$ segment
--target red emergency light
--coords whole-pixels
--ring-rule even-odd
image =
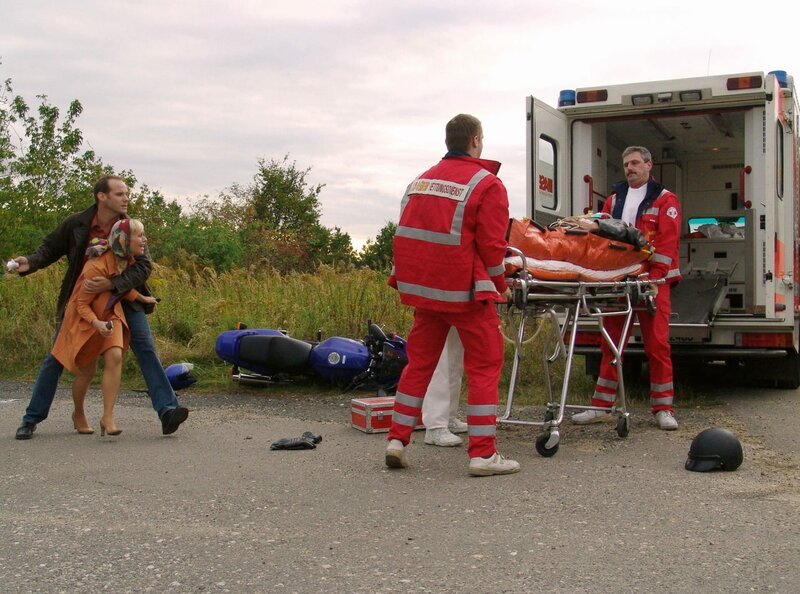
[[[750,76],[748,77],[736,77],[727,79],[727,90],[740,90],[761,88],[763,84],[762,76]]]
[[[577,103],[584,103],[604,101],[608,100],[608,91],[605,89],[596,89],[598,90],[583,91],[577,92]]]
[[[789,348],[793,346],[793,337],[792,333],[776,333],[736,333],[735,338],[735,345],[743,347],[772,347]]]

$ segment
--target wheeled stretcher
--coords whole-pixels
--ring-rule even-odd
[[[619,378],[616,403],[610,410],[617,415],[616,431],[620,437],[627,437],[630,427],[630,415],[627,408],[622,365],[622,354],[632,321],[634,306],[644,304],[648,307],[654,307],[653,284],[646,275],[615,281],[562,281],[538,280],[529,272],[523,252],[513,247],[508,247],[510,254],[522,258],[522,266],[516,274],[505,279],[514,294],[506,314],[514,333],[515,352],[505,411],[497,420],[498,423],[538,426],[545,431],[536,438],[536,450],[541,456],[549,457],[557,452],[560,440],[560,429],[567,409],[594,410],[609,410],[601,407],[568,404],[569,385],[579,321],[594,321],[598,325],[601,337],[612,351]],[[540,422],[512,418],[512,411],[522,355],[521,351],[527,323],[535,319],[542,319],[544,324],[549,324],[550,331],[543,350],[543,368],[548,400],[544,420]],[[553,398],[553,384],[550,366],[560,358],[565,359],[564,378],[562,382],[560,400],[556,403]],[[617,343],[613,341],[603,326],[603,320],[612,316],[618,316],[624,319],[623,331]]]

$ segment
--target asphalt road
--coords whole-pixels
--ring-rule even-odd
[[[797,433],[798,392],[707,386],[709,406],[679,409],[680,430],[667,434],[648,424],[649,413],[636,408],[630,436],[621,440],[610,424],[579,427],[566,425],[558,454],[544,459],[534,452],[535,429],[516,427],[499,429],[499,450],[523,464],[519,475],[469,478],[465,449],[425,446],[419,431],[409,452],[412,468],[392,472],[383,467],[384,435],[366,435],[349,427],[349,397],[280,396],[270,387],[239,396],[182,394],[182,401],[192,409],[188,422],[175,434],[164,438],[146,396],[125,392],[118,406],[117,423],[125,431],[117,438],[77,435],[70,427],[68,389],[61,388],[50,417],[28,442],[12,438],[30,394],[30,384],[0,383],[0,591],[16,592],[799,592],[800,584],[800,440]],[[689,473],[683,467],[692,437],[709,425],[731,428],[743,442],[746,461],[736,473]],[[274,439],[299,435],[307,429],[324,437],[316,450],[272,452],[268,447]],[[90,395],[90,418],[96,422],[101,410],[99,393]]]

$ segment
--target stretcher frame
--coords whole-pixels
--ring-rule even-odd
[[[536,279],[527,268],[524,254],[519,250],[509,246],[507,251],[522,258],[522,269],[513,277],[505,279],[514,297],[508,308],[507,317],[514,332],[515,353],[504,414],[497,419],[497,423],[524,425],[542,427],[545,431],[536,438],[536,450],[541,456],[550,457],[557,452],[560,441],[560,427],[564,420],[566,410],[588,410],[609,411],[604,407],[568,404],[569,385],[579,324],[582,320],[596,322],[603,340],[613,354],[612,364],[618,369],[617,398],[610,411],[617,416],[616,431],[620,437],[627,437],[630,429],[630,414],[627,409],[622,355],[632,322],[634,306],[644,302],[648,308],[654,308],[653,284],[663,284],[663,280],[652,282],[646,275],[617,281],[550,281]],[[548,400],[544,420],[540,422],[512,418],[512,410],[517,381],[519,374],[526,320],[542,318],[550,322],[550,340],[544,344],[542,361]],[[554,402],[550,366],[561,357],[566,361],[559,402]],[[613,316],[624,317],[623,329],[618,342],[612,340],[603,324],[603,320]],[[519,324],[513,319],[518,316]]]

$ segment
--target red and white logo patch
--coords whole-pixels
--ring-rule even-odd
[[[677,208],[673,206],[674,207],[669,207],[666,213],[670,218],[675,219],[677,218],[678,214]]]

